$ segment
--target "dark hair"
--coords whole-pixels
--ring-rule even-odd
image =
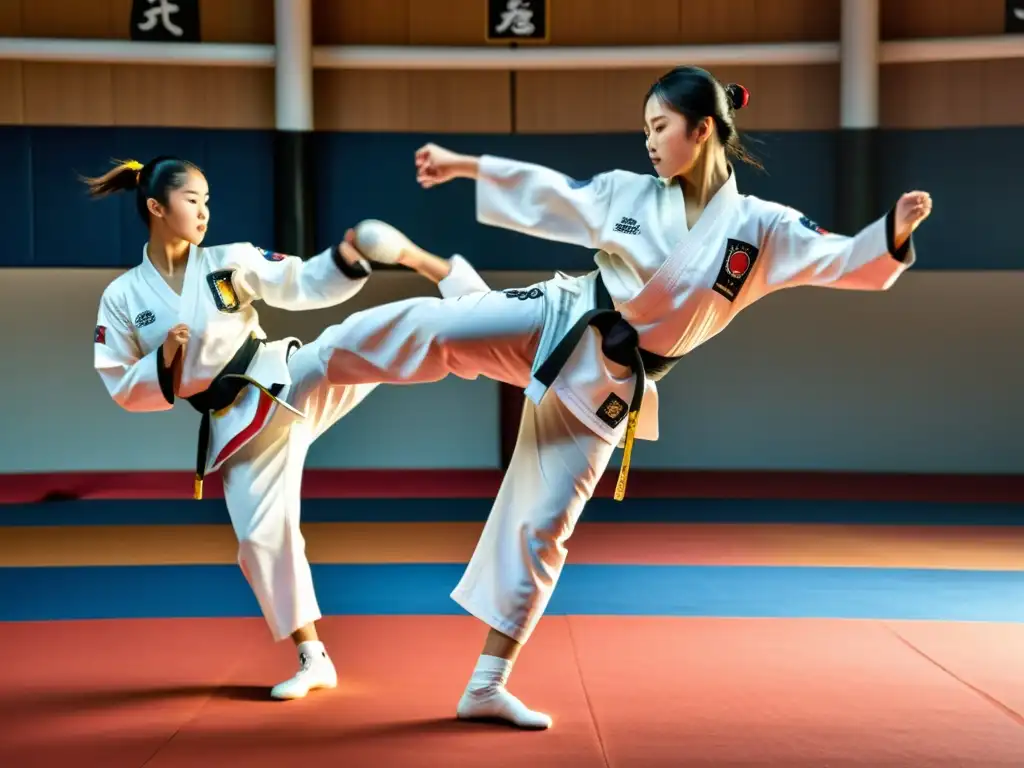
[[[705,117],[714,117],[717,135],[727,154],[760,169],[762,164],[745,149],[735,125],[735,112],[748,104],[749,92],[741,85],[733,83],[724,86],[706,70],[693,66],[679,66],[661,76],[649,89],[644,99],[645,108],[651,96],[657,96],[659,100],[686,118],[691,131]]]
[[[195,164],[173,156],[161,156],[151,160],[144,165],[135,160],[117,161],[117,165],[105,174],[98,177],[81,177],[82,181],[88,185],[90,197],[97,198],[120,192],[135,190],[137,211],[145,224],[149,225],[148,199],[153,198],[163,205],[167,206],[170,192],[183,186],[190,171],[202,172]]]

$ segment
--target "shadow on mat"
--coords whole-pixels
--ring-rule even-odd
[[[60,690],[19,692],[17,698],[8,700],[0,699],[0,715],[24,715],[29,710],[37,707],[74,709],[136,705],[141,703],[196,698],[208,698],[238,701],[270,701],[270,686],[240,685],[197,685],[189,686],[138,688],[134,689],[76,690]]]
[[[377,724],[363,727],[349,728],[340,725],[334,736],[340,741],[371,741],[379,739],[388,740],[407,736],[414,737],[433,735],[462,734],[478,734],[481,730],[510,731],[508,723],[500,721],[465,721],[452,717]]]

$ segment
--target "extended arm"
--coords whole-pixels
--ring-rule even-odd
[[[307,260],[298,257],[269,252],[246,243],[233,245],[237,270],[234,277],[235,288],[251,300],[261,299],[270,305],[288,310],[313,310],[337,305],[349,299],[361,290],[372,271],[364,260],[348,261],[343,257],[340,246],[330,248]]]
[[[795,210],[784,209],[770,226],[764,245],[765,261],[760,271],[762,292],[766,293],[794,286],[813,286],[852,290],[886,291],[915,261],[916,255],[911,233],[897,235],[897,216],[896,207],[852,237],[826,232]]]
[[[633,175],[623,171],[613,171],[600,174],[587,181],[580,182],[544,166],[487,155],[476,157],[458,154],[431,144],[419,149],[416,158],[418,181],[425,187],[431,187],[455,178],[475,179],[477,219],[480,223],[500,227],[546,239],[593,248],[599,247],[601,234],[614,195],[625,179]]]

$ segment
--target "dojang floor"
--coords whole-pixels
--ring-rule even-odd
[[[852,522],[880,517],[879,506],[815,505],[815,514],[774,515],[781,521],[718,524],[673,518],[671,510],[694,502],[681,500],[639,506],[634,522],[603,522],[601,501],[570,542],[570,562],[548,614],[514,670],[510,688],[530,705],[553,715],[554,729],[536,733],[454,720],[454,708],[480,650],[485,628],[447,598],[480,531],[480,520],[429,522],[322,522],[331,517],[314,503],[304,528],[325,618],[320,630],[342,675],[339,688],[293,702],[270,702],[268,689],[296,669],[291,645],[273,645],[236,564],[230,527],[189,517],[188,502],[168,502],[141,525],[127,526],[130,502],[119,512],[108,503],[46,504],[0,515],[0,765],[16,768],[63,765],[79,768],[320,765],[355,766],[874,766],[1022,766],[1024,758],[1024,527],[1005,523],[1020,513],[960,507],[956,521],[939,507],[889,508],[886,524]],[[765,504],[749,502],[750,518]]]

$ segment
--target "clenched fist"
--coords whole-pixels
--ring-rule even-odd
[[[897,248],[901,247],[916,229],[930,214],[932,210],[932,201],[930,196],[927,192],[919,191],[904,193],[899,199],[896,206],[895,221],[895,244]]]
[[[175,357],[180,349],[186,345],[190,337],[190,331],[186,324],[178,324],[170,329],[162,346],[163,360],[166,368],[170,368]]]
[[[456,178],[476,178],[478,166],[478,158],[466,155],[459,154],[431,143],[418,149],[415,156],[417,180],[423,188],[429,188]]]

